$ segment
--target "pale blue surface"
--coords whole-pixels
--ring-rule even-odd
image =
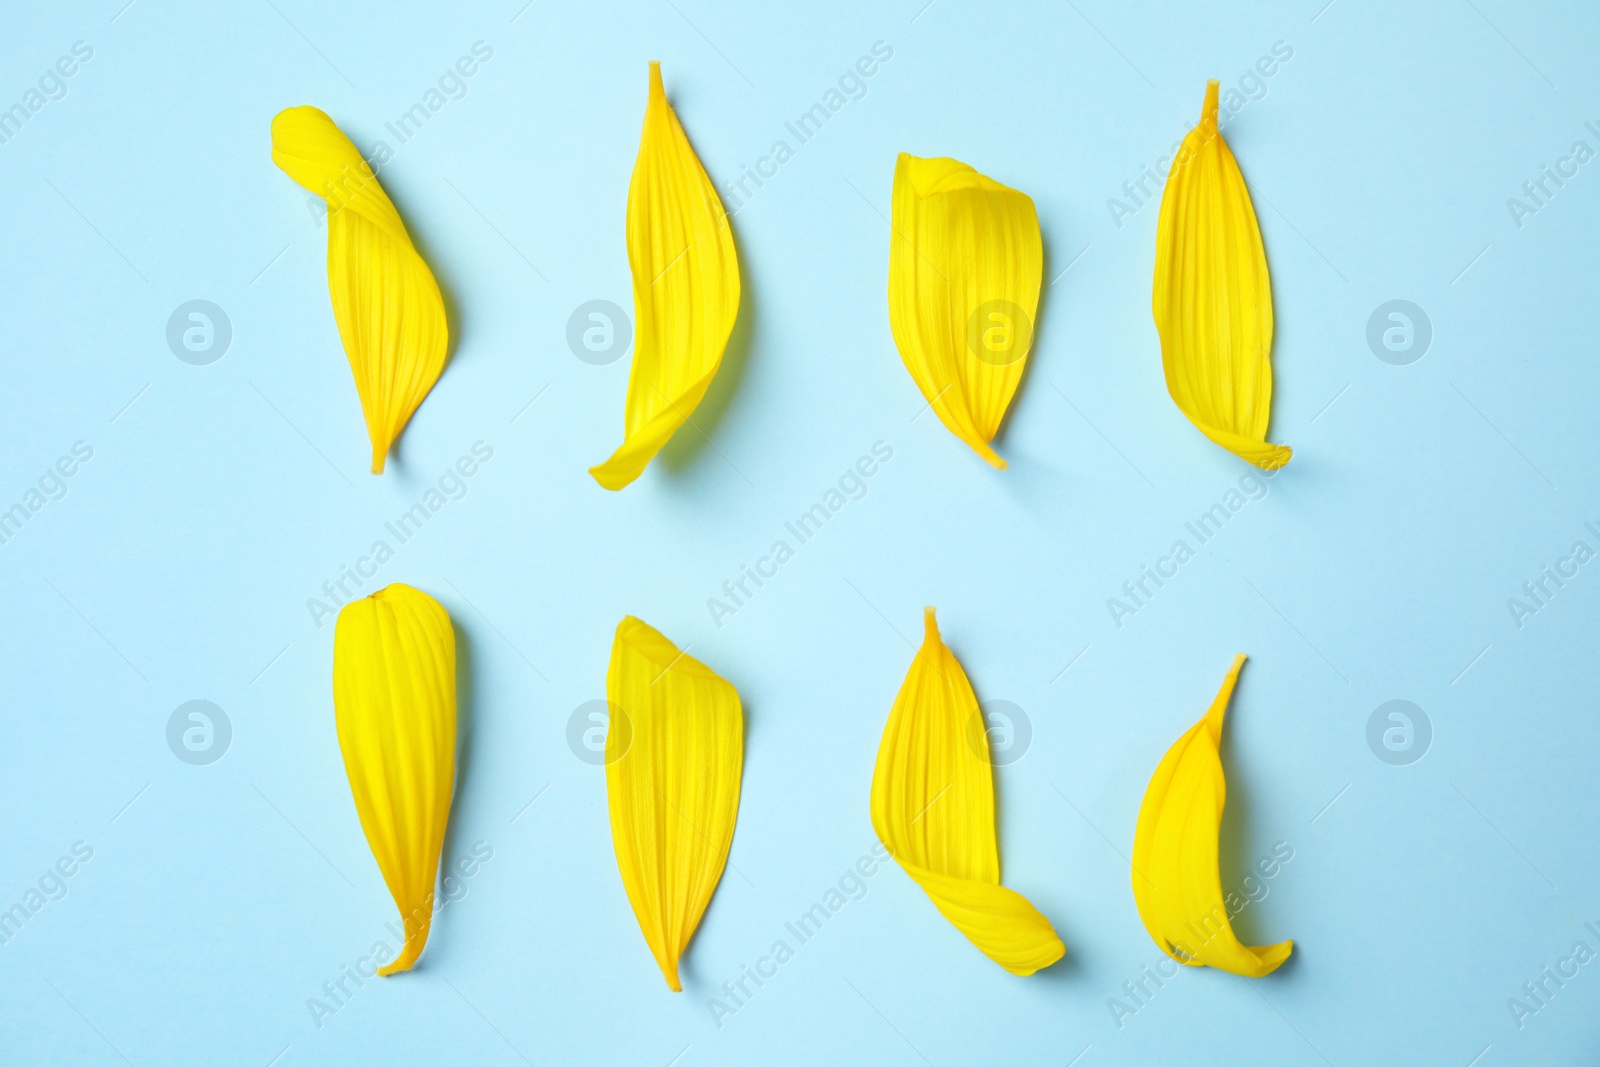
[[[1592,1062],[1600,1037],[1600,966],[1586,966],[1519,1030],[1506,1001],[1600,926],[1595,638],[1600,565],[1590,564],[1519,630],[1505,602],[1599,523],[1594,305],[1600,164],[1590,163],[1519,229],[1505,202],[1600,120],[1599,23],[1583,4],[1337,2],[1019,5],[1000,17],[977,0],[769,5],[706,2],[413,4],[385,18],[306,0],[229,4],[111,1],[11,7],[0,43],[3,107],[81,39],[94,55],[0,152],[1,509],[81,440],[94,455],[0,552],[6,740],[0,751],[0,908],[19,900],[78,841],[94,853],[0,950],[0,1059],[9,1064],[678,1063],[1543,1064]],[[494,456],[380,573],[433,592],[455,617],[463,651],[464,754],[447,857],[494,850],[441,917],[417,972],[364,985],[319,1027],[307,1002],[369,951],[395,913],[360,832],[337,750],[330,697],[332,625],[316,626],[306,605],[479,440]],[[1207,76],[1235,85],[1279,41],[1294,52],[1225,131],[1255,193],[1275,283],[1277,392],[1270,438],[1296,447],[1295,461],[1119,630],[1106,604],[1248,471],[1190,427],[1165,394],[1149,302],[1156,204],[1114,224],[1106,203],[1196,121]],[[734,180],[879,40],[894,56],[738,213],[747,354],[724,366],[726,405],[621,495],[600,491],[585,471],[618,444],[628,360],[591,367],[567,349],[567,317],[588,299],[631,300],[621,226],[652,58],[710,174]],[[1063,964],[1025,981],[984,960],[896,867],[885,868],[720,1029],[706,1005],[874,844],[866,800],[876,745],[928,603],[980,694],[1027,710],[1032,750],[998,773],[1005,880],[1051,918],[1069,948]],[[749,715],[744,790],[730,867],[685,961],[686,992],[666,991],[629,910],[611,854],[602,771],[575,758],[564,739],[572,709],[602,695],[612,629],[627,612],[645,618],[737,685]],[[1033,362],[998,445],[1012,469],[991,471],[926,412],[890,341],[884,301],[890,177],[897,151],[957,157],[1035,197],[1047,247],[1047,288]],[[323,229],[269,155],[268,122],[282,106],[317,103],[365,148],[480,39],[494,55],[381,173],[449,296],[457,351],[381,479],[369,476],[361,415],[327,302]],[[1223,880],[1232,887],[1280,840],[1295,854],[1236,923],[1246,941],[1298,940],[1293,960],[1265,981],[1187,970],[1118,1026],[1108,1001],[1160,957],[1134,912],[1126,856],[1147,777],[1243,650],[1251,655],[1228,724]],[[705,604],[880,439],[894,459],[739,612],[716,627]],[[1389,299],[1414,300],[1433,320],[1432,350],[1410,367],[1381,363],[1364,340],[1369,314]],[[1421,762],[1391,767],[1368,750],[1366,720],[1391,698],[1425,708],[1435,736]],[[235,336],[220,362],[192,367],[166,347],[167,317],[192,298],[224,307]],[[234,728],[224,759],[192,767],[167,748],[167,717],[192,698],[219,704]]]

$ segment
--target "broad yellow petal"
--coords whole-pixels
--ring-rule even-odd
[[[682,991],[677,966],[723,873],[737,820],[743,753],[743,716],[739,697],[733,686],[643,622],[630,615],[617,627],[607,679],[608,699],[630,728],[619,729],[614,719],[606,739],[607,785],[613,843],[625,890],[653,956],[672,991]]]
[[[401,218],[356,148],[327,115],[315,107],[303,106],[282,110],[272,122],[273,161],[301,186],[327,200],[328,280],[334,315],[359,394],[372,448],[371,472],[382,473],[388,450],[443,371],[449,332],[441,295],[432,273],[412,244]]]
[[[625,406],[625,441],[606,462],[589,471],[604,488],[618,490],[633,482],[700,403],[718,368],[740,306],[740,279],[729,217],[665,95],[659,63],[651,62],[648,100],[639,152],[629,190],[626,229],[636,320],[635,346]]]
[[[1000,885],[991,761],[977,699],[959,663],[941,640],[932,607],[925,611],[925,637],[893,705],[878,752],[871,793],[871,817],[876,833],[907,874],[923,888],[940,912],[980,950],[1011,973],[1026,976],[1059,960],[1066,950],[1047,919],[1023,896]]]
[[[1293,941],[1262,947],[1244,946],[1233,934],[1221,885],[1218,856],[1218,837],[1227,789],[1218,749],[1225,711],[1246,656],[1237,655],[1211,708],[1167,751],[1149,784],[1140,809],[1132,857],[1134,897],[1142,920],[1154,942],[1173,959],[1191,966],[1206,965],[1250,978],[1272,973],[1292,952]]]
[[[888,296],[891,330],[904,363],[925,399],[948,429],[997,469],[1007,464],[990,446],[1022,377],[1033,334],[1042,273],[1042,242],[1035,208],[1029,196],[991,180],[964,163],[945,158],[917,158],[901,152],[894,171]]]
[[[349,602],[339,613],[335,634],[333,681],[337,730],[352,793],[366,838],[403,920],[406,941],[399,958],[376,972],[385,976],[411,968],[426,944],[433,913],[436,876],[452,800],[456,742],[455,639],[449,615],[432,597],[397,582],[364,599]]]
[[[1290,461],[1291,449],[1265,441],[1271,405],[1273,313],[1270,280],[1260,232],[1248,188],[1229,148],[1218,130],[1218,81],[1208,83],[1201,121],[1185,138],[1170,169],[1159,216],[1152,307],[1160,338],[1167,389],[1179,408],[1201,432],[1220,446],[1264,470],[1275,470]]]

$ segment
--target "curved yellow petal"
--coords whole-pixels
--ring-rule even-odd
[[[948,429],[997,469],[1008,465],[990,446],[1020,381],[1032,339],[1042,275],[1042,242],[1035,207],[1029,196],[991,180],[964,163],[945,158],[920,158],[900,153],[894,170],[888,295],[891,330],[904,363],[925,399]]]
[[[1047,919],[1023,896],[1000,885],[991,763],[977,699],[959,663],[940,638],[932,607],[925,611],[925,639],[893,704],[878,752],[871,793],[871,817],[876,834],[910,877],[923,888],[940,912],[980,950],[1011,973],[1026,976],[1059,960],[1066,950]]]
[[[1153,294],[1153,313],[1161,341],[1164,372],[1169,393],[1184,415],[1212,441],[1263,470],[1275,470],[1290,461],[1291,449],[1265,441],[1271,405],[1273,313],[1270,280],[1261,237],[1248,188],[1218,128],[1218,81],[1209,81],[1201,121],[1185,138],[1170,169],[1159,216]]]
[[[614,718],[606,739],[607,787],[613,842],[624,888],[651,951],[672,991],[682,991],[677,966],[723,873],[736,823],[742,770],[743,718],[740,700],[733,686],[643,622],[630,615],[617,627],[607,678],[607,694],[615,715],[625,715],[629,729],[618,729]]]
[[[333,681],[337,732],[352,793],[366,838],[403,920],[406,942],[399,957],[376,973],[385,976],[411,968],[423,950],[430,929],[439,859],[446,831],[454,786],[456,730],[456,674],[454,633],[447,611],[427,594],[397,582],[363,599],[350,602],[339,612],[335,634]]]
[[[1218,856],[1218,836],[1227,788],[1218,749],[1225,711],[1246,656],[1238,654],[1207,714],[1183,735],[1163,757],[1147,789],[1139,814],[1132,857],[1134,898],[1143,923],[1155,943],[1173,959],[1191,966],[1205,965],[1248,977],[1261,977],[1274,971],[1292,952],[1293,940],[1261,948],[1242,945],[1232,931],[1221,885]]]
[[[328,281],[335,319],[357,386],[372,448],[371,473],[382,473],[387,452],[442,372],[448,344],[448,330],[443,301],[432,273],[413,246],[402,220],[357,149],[324,112],[309,105],[282,110],[272,121],[272,160],[301,186],[325,199],[328,207]]]
[[[740,278],[729,217],[665,95],[659,63],[651,62],[648,105],[627,204],[627,242],[635,309],[636,337],[625,407],[625,441],[607,461],[589,470],[602,487],[617,491],[633,482],[700,403],[718,368],[740,306]]]

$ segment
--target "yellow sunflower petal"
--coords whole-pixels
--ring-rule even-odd
[[[1271,405],[1273,313],[1270,280],[1260,232],[1248,188],[1218,128],[1218,81],[1208,83],[1201,121],[1184,139],[1170,170],[1159,216],[1153,292],[1153,313],[1161,341],[1164,372],[1169,393],[1184,415],[1212,441],[1263,470],[1275,470],[1290,461],[1291,449],[1265,441]]]
[[[327,200],[328,280],[335,319],[356,382],[372,448],[371,472],[382,473],[388,450],[443,371],[448,341],[448,328],[442,299],[433,275],[412,244],[401,218],[356,148],[327,115],[315,107],[303,106],[282,110],[272,122],[272,160],[298,184]]]
[[[878,752],[871,793],[871,818],[876,833],[907,874],[923,888],[940,912],[980,950],[1011,973],[1026,976],[1059,960],[1066,950],[1047,919],[1023,896],[1000,885],[991,763],[977,699],[959,663],[940,638],[932,607],[925,611],[925,639],[893,704]]]
[[[1008,465],[990,446],[1020,381],[1031,344],[1042,274],[1042,243],[1035,207],[1029,196],[991,180],[964,163],[945,158],[917,158],[901,152],[894,171],[888,296],[891,330],[904,363],[925,399],[948,429],[997,469]]]
[[[376,973],[385,976],[411,968],[426,944],[433,913],[436,876],[452,800],[456,737],[456,674],[454,633],[447,611],[427,594],[397,582],[342,609],[336,623],[333,680],[337,732],[354,800],[366,838],[404,922],[405,946],[399,957]]]
[[[617,491],[633,482],[700,403],[718,368],[740,306],[740,278],[729,217],[665,95],[659,63],[651,62],[648,100],[639,152],[629,188],[626,232],[635,309],[636,338],[625,407],[625,441],[607,461],[589,470],[602,487]]]
[[[1132,857],[1134,897],[1142,920],[1154,942],[1173,959],[1191,966],[1207,965],[1242,976],[1261,977],[1274,971],[1292,952],[1292,940],[1265,947],[1244,946],[1232,931],[1221,885],[1218,857],[1218,836],[1227,788],[1218,749],[1225,711],[1246,656],[1237,655],[1211,708],[1167,751],[1151,780],[1140,808]]]
[[[735,688],[702,663],[685,654],[655,629],[630,615],[617,627],[607,678],[607,698],[616,710],[606,739],[607,787],[613,842],[624,888],[651,951],[672,991],[682,991],[677,966],[719,882],[729,852],[737,818],[743,755],[743,714]],[[615,716],[625,716],[627,728],[619,729]]]

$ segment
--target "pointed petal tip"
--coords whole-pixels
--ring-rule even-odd
[[[1216,696],[1208,710],[1204,719],[1208,726],[1213,742],[1219,744],[1224,720],[1239,675],[1247,657],[1245,653],[1236,653]]]
[[[660,61],[652,60],[649,64],[649,90],[652,97],[659,95],[664,96],[664,86]]]
[[[1202,111],[1201,124],[1205,129],[1215,132],[1218,126],[1219,101],[1220,83],[1216,78],[1208,81]]]
[[[985,462],[995,469],[1000,470],[1008,470],[1008,462],[994,450],[990,442],[978,437],[971,437],[964,435],[959,435]],[[946,416],[936,410],[936,414],[940,414],[941,420]]]
[[[411,970],[421,955],[426,943],[429,931],[426,927],[412,933],[408,938],[399,956],[387,965],[377,968],[376,973],[379,977],[387,977]]]
[[[1247,968],[1234,972],[1249,978],[1262,978],[1275,972],[1292,954],[1294,943],[1292,939],[1269,946],[1264,946],[1247,949],[1257,960],[1257,966]]]
[[[936,611],[935,606],[925,606],[924,612],[925,632],[925,641],[937,641],[940,637],[936,619]]]

